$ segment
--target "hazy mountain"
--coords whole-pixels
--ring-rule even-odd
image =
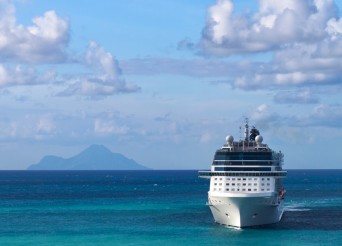
[[[149,169],[131,159],[127,158],[121,154],[111,152],[109,149],[102,145],[92,145],[80,153],[70,158],[64,158],[56,156],[47,156],[43,157],[39,163],[29,166],[27,170],[144,170]]]

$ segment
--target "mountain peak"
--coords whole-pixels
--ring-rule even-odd
[[[92,144],[94,145],[91,145],[82,151],[80,154],[84,154],[87,153],[91,154],[108,153],[112,153],[108,148],[103,145],[96,144]]]
[[[149,168],[147,168],[131,159],[130,159],[119,153],[115,153],[111,152],[108,148],[103,145],[93,144],[78,154],[72,157],[65,159],[60,157],[54,156],[47,156],[43,157],[39,163],[29,166],[28,170],[145,170]]]

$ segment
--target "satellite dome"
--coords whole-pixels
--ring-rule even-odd
[[[229,134],[226,138],[226,142],[230,145],[233,143],[234,139],[234,137],[230,135]]]
[[[259,136],[256,136],[255,140],[257,144],[261,144],[263,140],[263,137],[261,135],[257,135]]]

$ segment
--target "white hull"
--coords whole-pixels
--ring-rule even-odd
[[[208,204],[212,212],[214,218],[217,223],[240,228],[245,227],[276,223],[281,219],[284,207],[284,200],[274,193],[260,193],[252,196],[240,194],[242,195],[223,196],[223,194],[211,194],[209,191],[209,200]]]

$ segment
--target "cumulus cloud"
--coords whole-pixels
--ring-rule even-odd
[[[85,63],[91,66],[96,69],[100,72],[104,72],[104,76],[108,79],[117,80],[121,74],[121,71],[118,64],[117,60],[115,60],[111,53],[108,52],[102,47],[92,40],[89,44],[88,50],[85,55]]]
[[[324,42],[316,44],[299,44],[293,47],[285,48],[276,52],[273,59],[269,62],[264,62],[261,67],[259,62],[254,64],[254,69],[248,70],[243,75],[235,77],[232,83],[233,87],[244,89],[273,88],[298,86],[329,85],[340,84],[342,79],[340,72],[342,68],[342,64],[339,54],[338,56],[339,49],[342,49],[342,41],[340,48],[329,48],[327,42]]]
[[[23,62],[28,63],[54,63],[64,61],[67,57],[65,50],[68,44],[69,38],[69,24],[67,19],[59,17],[54,10],[45,12],[43,16],[33,18],[31,26],[26,27],[16,23],[15,8],[11,1],[7,0],[0,0],[0,61],[4,62],[7,61]]]
[[[260,0],[256,12],[238,13],[234,8],[234,0],[217,0],[216,4],[208,8],[208,18],[202,33],[202,39],[196,44],[186,39],[179,41],[178,49],[195,49],[205,57],[228,57],[234,55],[248,54],[248,56],[238,56],[233,60],[201,59],[187,60],[160,58],[134,59],[120,62],[126,73],[150,75],[157,74],[175,74],[212,78],[219,82],[228,83],[234,88],[245,90],[292,90],[299,87],[299,91],[311,91],[312,87],[337,85],[341,84],[342,77],[340,72],[342,68],[342,20],[339,16],[339,10],[333,0],[310,0],[306,1],[286,0],[282,1],[270,0]],[[304,100],[305,95],[301,94],[296,96],[294,103],[313,103],[318,101],[312,96]],[[281,99],[280,93],[277,97],[278,102],[286,100],[283,92]],[[285,95],[289,100],[290,95]]]
[[[341,58],[342,54],[342,20],[339,16],[339,10],[333,0],[310,0],[306,1],[286,0],[282,1],[270,0],[260,0],[258,7],[253,13],[236,13],[233,0],[218,0],[215,4],[208,9],[208,18],[202,33],[202,37],[198,45],[201,54],[206,55],[224,57],[235,55],[248,54],[252,55],[264,53],[269,55],[257,62],[249,62],[248,69],[237,66],[238,72],[232,74],[226,81],[236,88],[245,90],[266,89],[275,89],[301,86],[305,87],[315,85],[327,85],[340,84],[342,80],[340,72],[342,68]]]
[[[284,114],[280,115],[279,113],[275,112],[266,104],[260,104],[251,114],[250,121],[254,123],[259,127],[265,129],[274,129],[278,127],[288,128],[307,127],[315,127],[338,128],[342,128],[342,105],[338,104],[320,104],[316,106],[312,107],[312,109],[308,110],[304,113],[294,115],[290,113],[291,114]]]
[[[252,15],[235,15],[233,11],[235,3],[231,0],[218,0],[216,4],[210,7],[208,11],[208,19],[203,34],[201,42],[202,51],[207,54],[222,56],[235,54],[266,51],[280,49],[285,46],[300,42],[313,42],[324,39],[328,35],[326,28],[335,30],[339,30],[340,23],[331,21],[338,16],[338,10],[333,0],[322,1],[322,0],[301,1],[291,0],[280,1],[272,0],[259,0],[259,9]]]
[[[139,87],[126,81],[123,77],[117,60],[108,52],[102,47],[95,42],[90,42],[88,49],[83,58],[79,59],[72,57],[68,54],[69,33],[70,29],[68,20],[57,15],[54,10],[47,11],[41,16],[34,17],[32,20],[32,25],[26,26],[17,23],[16,20],[14,4],[8,0],[0,0],[0,88],[11,86],[46,84],[60,80],[59,85],[65,87],[57,95],[70,96],[79,95],[91,98],[101,98],[105,96],[121,93],[126,93],[140,91]],[[71,62],[80,64],[82,66],[90,68],[91,72],[86,74],[58,74],[54,71],[50,70],[44,71],[33,68],[33,64],[38,65],[50,63],[71,63]]]
[[[54,11],[46,11],[43,15],[33,18],[32,25],[26,26],[16,23],[15,8],[12,2],[8,0],[0,0],[0,88],[15,86],[45,84],[49,84],[56,81],[57,73],[52,69],[36,69],[33,65],[60,62],[67,60],[66,48],[69,40],[69,24],[67,20],[58,16]]]
[[[55,71],[51,70],[49,70],[42,74],[40,74],[32,67],[17,65],[15,67],[7,66],[0,64],[0,88],[12,86],[25,85],[30,85],[43,84],[43,83],[47,84],[55,81],[56,79],[56,75]]]
[[[87,66],[95,72],[95,74],[79,77],[75,79],[76,81],[71,84],[68,88],[58,94],[61,96],[67,96],[78,95],[87,96],[91,98],[96,98],[121,93],[125,93],[136,92],[140,90],[139,86],[126,82],[126,81],[121,74],[121,70],[119,66],[118,61],[113,57],[111,53],[107,52],[104,48],[97,44],[96,42],[92,41],[89,45],[88,50],[85,55],[83,62],[83,64]]]
[[[265,129],[267,129],[271,127],[272,125],[277,124],[281,117],[276,113],[271,111],[268,105],[266,104],[260,104],[252,113],[251,111],[251,116],[250,118],[251,122],[255,123],[258,127]]]

